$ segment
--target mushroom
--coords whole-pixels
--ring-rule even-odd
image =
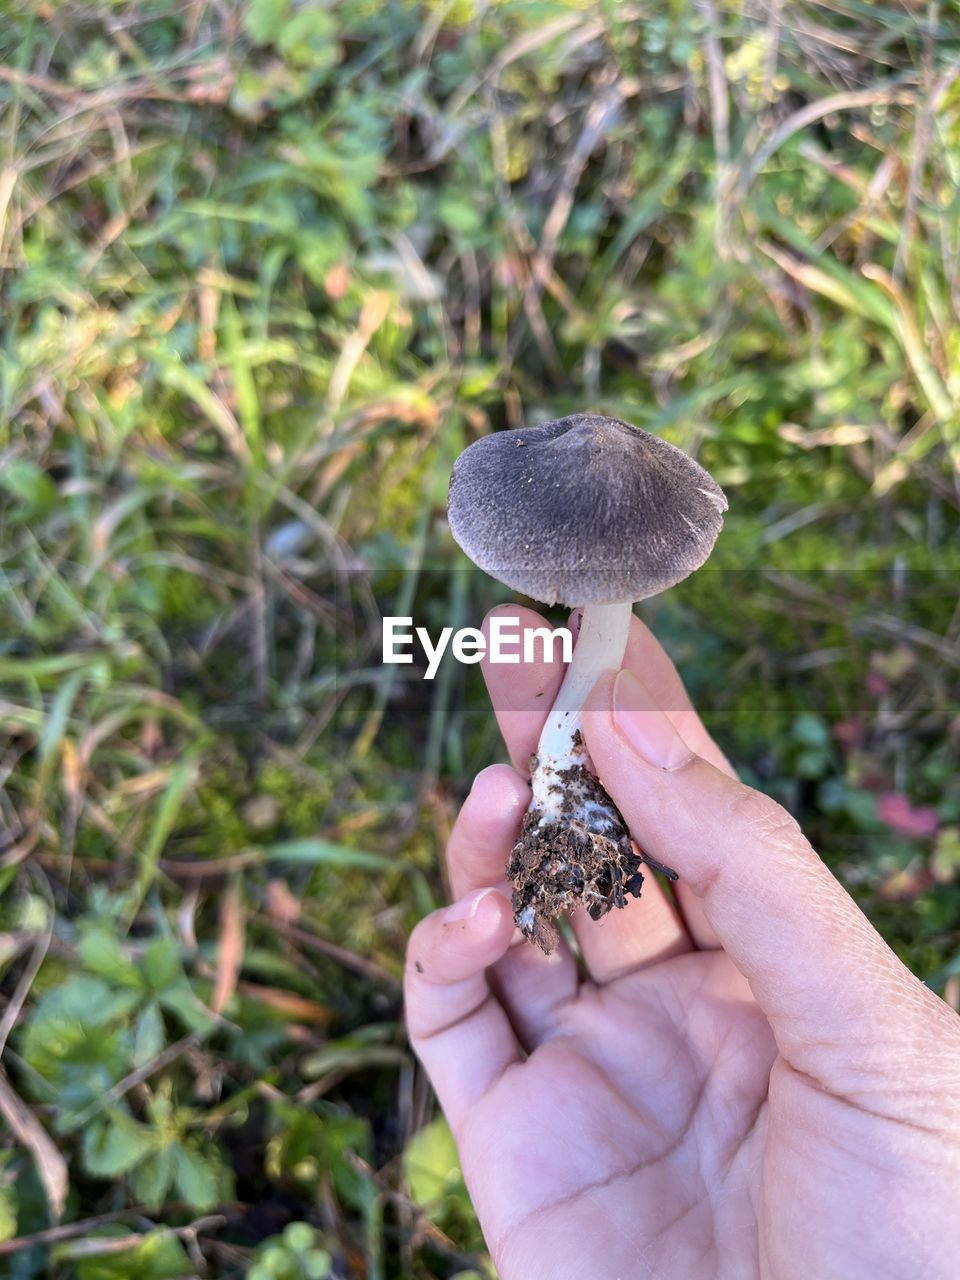
[[[622,665],[634,602],[653,596],[687,577],[706,560],[720,531],[727,502],[721,489],[701,466],[680,449],[650,433],[614,418],[579,414],[531,427],[496,433],[477,440],[460,455],[453,468],[448,502],[449,524],[455,540],[474,563],[511,588],[546,604],[560,603],[583,610],[575,651],[531,761],[531,802],[508,865],[516,923],[524,935],[549,953],[560,938],[553,922],[562,912],[582,904],[595,921],[641,892],[643,861],[676,879],[676,874],[637,851],[618,810],[594,773],[582,732],[582,707],[599,676]]]

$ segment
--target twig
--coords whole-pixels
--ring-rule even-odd
[[[595,148],[610,126],[616,122],[626,90],[622,80],[618,76],[604,91],[598,99],[591,104],[586,113],[583,127],[574,147],[565,163],[556,195],[543,227],[541,249],[549,270],[552,266],[559,239],[569,219],[573,206],[575,194],[584,170]]]
[[[72,1223],[45,1229],[31,1234],[0,1242],[0,1258],[31,1247],[49,1245],[81,1235],[88,1231],[139,1215],[139,1209],[127,1209],[95,1216]]]
[[[187,880],[201,880],[220,877],[249,866],[259,864],[262,860],[262,852],[257,849],[249,849],[223,858],[198,861],[191,861],[160,858],[158,866],[172,881]]]
[[[908,88],[902,83],[888,87],[838,93],[811,103],[788,116],[758,149],[745,165],[738,185],[741,196],[746,192],[766,163],[788,139],[801,130],[833,113],[886,104],[911,105],[916,102],[917,93],[915,88]]]
[[[542,310],[539,292],[526,264],[519,262],[521,299],[530,329],[536,340],[545,364],[559,386],[566,384],[566,374]],[[492,110],[488,129],[501,206],[516,243],[520,244],[520,235],[529,232],[516,210],[510,192],[508,151],[503,118],[499,111]],[[519,329],[515,328],[508,334],[501,360],[506,371],[512,367],[519,344]]]
[[[31,89],[37,93],[73,103],[79,111],[93,111],[128,100],[152,100],[182,103],[222,102],[228,94],[233,78],[233,72],[224,59],[214,59],[183,68],[179,75],[173,74],[171,78],[194,83],[194,87],[181,92],[149,84],[143,79],[133,79],[116,87],[89,92],[62,84],[50,78],[16,68],[0,66],[0,81]],[[209,76],[208,87],[203,82]]]
[[[393,991],[399,991],[401,985],[394,976],[376,962],[360,956],[338,945],[297,926],[285,923],[261,913],[255,917],[258,923],[271,927],[289,940],[334,960],[343,967],[389,988]]]
[[[16,1093],[10,1084],[5,1071],[0,1066],[0,1111],[17,1141],[29,1151],[44,1189],[52,1218],[59,1219],[65,1206],[69,1185],[69,1177],[65,1159],[37,1118]]]
[[[716,160],[716,171],[714,187],[715,229],[715,243],[721,259],[728,258],[730,249],[727,230],[728,212],[728,193],[731,182],[729,166],[730,150],[729,106],[728,87],[724,71],[722,51],[717,30],[717,17],[713,0],[698,0],[706,20],[705,51],[711,122]]]
[[[50,908],[46,930],[39,938],[33,950],[29,961],[0,1021],[0,1057],[2,1057],[9,1035],[14,1026],[48,950],[52,936],[54,913]]]
[[[120,1080],[98,1099],[69,1121],[69,1131],[74,1131],[84,1125],[102,1110],[116,1102],[133,1088],[144,1082],[157,1072],[168,1066],[189,1049],[199,1045],[203,1038],[201,1032],[191,1032],[166,1048],[152,1059]]]
[[[921,178],[937,114],[943,99],[960,74],[960,64],[954,63],[938,80],[923,106],[916,123],[911,149],[911,159],[906,198],[903,217],[892,274],[895,281],[900,282],[905,267],[907,250],[911,241],[911,228],[914,222]]]
[[[851,629],[878,632],[935,652],[949,666],[960,669],[960,653],[955,643],[924,628],[907,622],[900,618],[877,612],[869,612],[851,622]],[[811,603],[832,618],[845,611],[849,614],[849,602],[844,602],[826,592],[802,582],[792,575],[776,570],[767,570],[764,574],[767,580],[796,598]],[[782,608],[782,602],[775,607]]]
[[[726,78],[724,73],[722,52],[717,29],[717,14],[712,0],[698,0],[706,21],[705,51],[708,74],[708,89],[711,102],[711,120],[714,142],[714,148],[721,166],[726,165],[730,154],[729,103]]]
[[[142,1211],[138,1207],[100,1215],[47,1229],[0,1243],[0,1258],[36,1246],[45,1246],[76,1238],[96,1228],[133,1218],[142,1218]],[[72,1253],[71,1257],[90,1256],[121,1251],[133,1247],[143,1242],[143,1233],[132,1233],[126,1236],[95,1238],[90,1241],[91,1249]],[[195,1236],[200,1232],[224,1226],[228,1220],[221,1214],[207,1215],[181,1227],[163,1227],[164,1234]],[[150,1221],[150,1230],[155,1229]]]
[[[34,868],[35,877],[40,881],[47,910],[46,928],[39,938],[29,961],[0,1022],[0,1059],[3,1055],[8,1037],[14,1026],[52,941],[56,914],[56,907],[47,876],[38,868]],[[32,849],[38,834],[37,830],[21,847]]]

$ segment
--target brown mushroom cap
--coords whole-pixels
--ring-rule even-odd
[[[657,594],[685,578],[706,561],[720,531],[727,502],[723,492],[709,474],[686,453],[657,436],[619,420],[591,415],[574,415],[532,427],[499,432],[476,441],[461,454],[453,467],[448,500],[449,524],[455,540],[474,563],[511,588],[549,605],[558,601],[569,606],[636,601]]]

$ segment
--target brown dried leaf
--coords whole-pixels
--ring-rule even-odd
[[[239,982],[236,987],[242,994],[291,1017],[318,1024],[325,1024],[332,1018],[332,1011],[326,1006],[286,990],[247,982]]]
[[[285,880],[278,878],[272,878],[267,885],[267,911],[275,919],[285,924],[296,924],[301,914],[301,902],[291,891]]]
[[[68,1169],[64,1158],[38,1119],[14,1091],[2,1067],[0,1067],[0,1111],[19,1143],[29,1151],[45,1191],[52,1218],[58,1222],[65,1206],[69,1185]]]
[[[216,979],[210,1009],[216,1015],[220,1015],[235,991],[244,953],[245,927],[241,886],[239,880],[234,880],[227,889],[221,908]]]
[[[74,802],[78,801],[81,795],[84,777],[84,767],[77,749],[72,740],[65,736],[61,743],[62,774],[64,789],[69,799]]]

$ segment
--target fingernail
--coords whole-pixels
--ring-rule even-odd
[[[469,794],[473,795],[482,779],[487,772],[496,766],[490,765],[479,771],[474,777]]]
[[[476,915],[482,901],[496,891],[492,886],[471,892],[446,909],[444,916],[444,924],[455,923],[470,919]]]
[[[656,704],[641,681],[629,671],[621,670],[617,675],[613,692],[613,714],[616,727],[632,748],[650,764],[665,770],[677,769],[691,759],[694,754],[680,736],[669,718]]]

